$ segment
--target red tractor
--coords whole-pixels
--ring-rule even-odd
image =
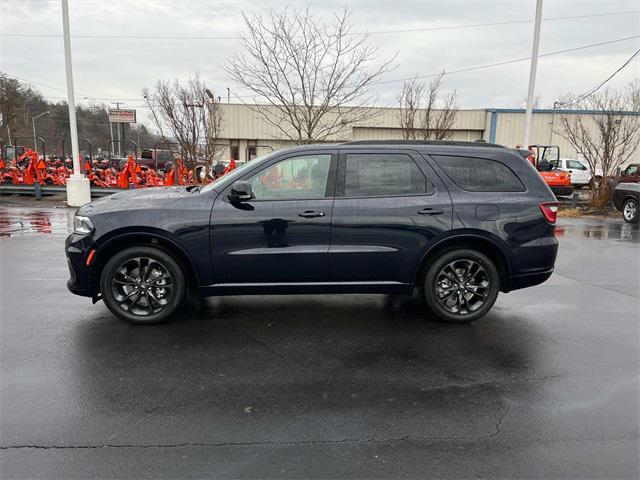
[[[547,184],[556,196],[568,196],[572,195],[574,191],[574,187],[571,182],[571,174],[554,168],[560,158],[559,146],[537,145],[530,145],[527,149],[533,153],[526,158],[538,171]]]

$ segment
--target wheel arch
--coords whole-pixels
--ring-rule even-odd
[[[113,254],[126,248],[137,246],[150,246],[162,250],[173,257],[180,265],[184,271],[188,286],[195,286],[199,284],[199,278],[198,273],[190,258],[184,249],[174,240],[169,237],[166,233],[156,230],[142,230],[138,231],[115,232],[107,239],[97,247],[91,267],[90,272],[90,286],[96,293],[99,289],[99,277],[104,267]]]
[[[441,254],[447,251],[459,248],[471,249],[479,252],[485,255],[491,259],[499,273],[500,281],[499,290],[505,292],[509,292],[509,279],[511,271],[511,265],[506,251],[506,247],[502,246],[498,241],[484,234],[477,232],[458,232],[441,239],[429,248],[422,256],[414,275],[414,284],[419,284],[425,271],[434,260]]]

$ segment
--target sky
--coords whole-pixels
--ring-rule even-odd
[[[232,91],[231,101],[248,100],[247,92],[239,88],[221,67],[225,60],[241,49],[236,37],[242,30],[242,13],[260,13],[269,8],[303,7],[309,4],[314,12],[327,19],[346,6],[350,9],[353,32],[370,32],[369,43],[378,46],[379,58],[383,60],[397,55],[392,69],[375,88],[378,106],[395,106],[397,92],[406,78],[430,75],[445,70],[449,72],[531,56],[535,0],[487,1],[376,0],[281,2],[246,0],[69,0],[76,101],[83,104],[121,102],[123,108],[137,108],[142,119],[146,117],[140,89],[153,86],[158,80],[185,79],[197,71],[212,91],[226,99],[227,87]],[[540,58],[537,76],[536,95],[540,107],[552,106],[554,100],[567,93],[580,94],[603,81],[640,48],[640,2],[625,0],[544,0],[540,50],[543,54],[637,36],[632,39]],[[51,101],[61,101],[66,94],[61,7],[61,0],[0,0],[0,70],[31,85]],[[522,105],[527,93],[529,61],[522,61],[505,65],[447,74],[444,89],[456,91],[460,108],[510,108]],[[632,79],[640,77],[640,56],[607,83],[613,87],[622,87]],[[423,29],[402,34],[396,30]]]

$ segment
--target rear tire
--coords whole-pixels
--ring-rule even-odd
[[[183,303],[186,291],[185,276],[180,266],[173,257],[164,251],[153,247],[139,246],[126,249],[113,256],[103,268],[100,279],[100,288],[105,305],[117,317],[134,324],[154,324],[166,321]]]
[[[425,269],[422,285],[420,289],[421,296],[429,309],[439,320],[449,323],[469,323],[483,316],[491,309],[497,298],[499,287],[499,274],[493,262],[485,255],[470,249],[456,249],[443,252]]]
[[[638,207],[638,202],[633,199],[627,199],[624,203],[622,209],[623,219],[628,223],[638,223],[640,219],[640,213]]]

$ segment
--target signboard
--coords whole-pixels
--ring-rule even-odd
[[[108,113],[109,115],[109,123],[136,123],[136,110],[130,109],[109,109]]]

